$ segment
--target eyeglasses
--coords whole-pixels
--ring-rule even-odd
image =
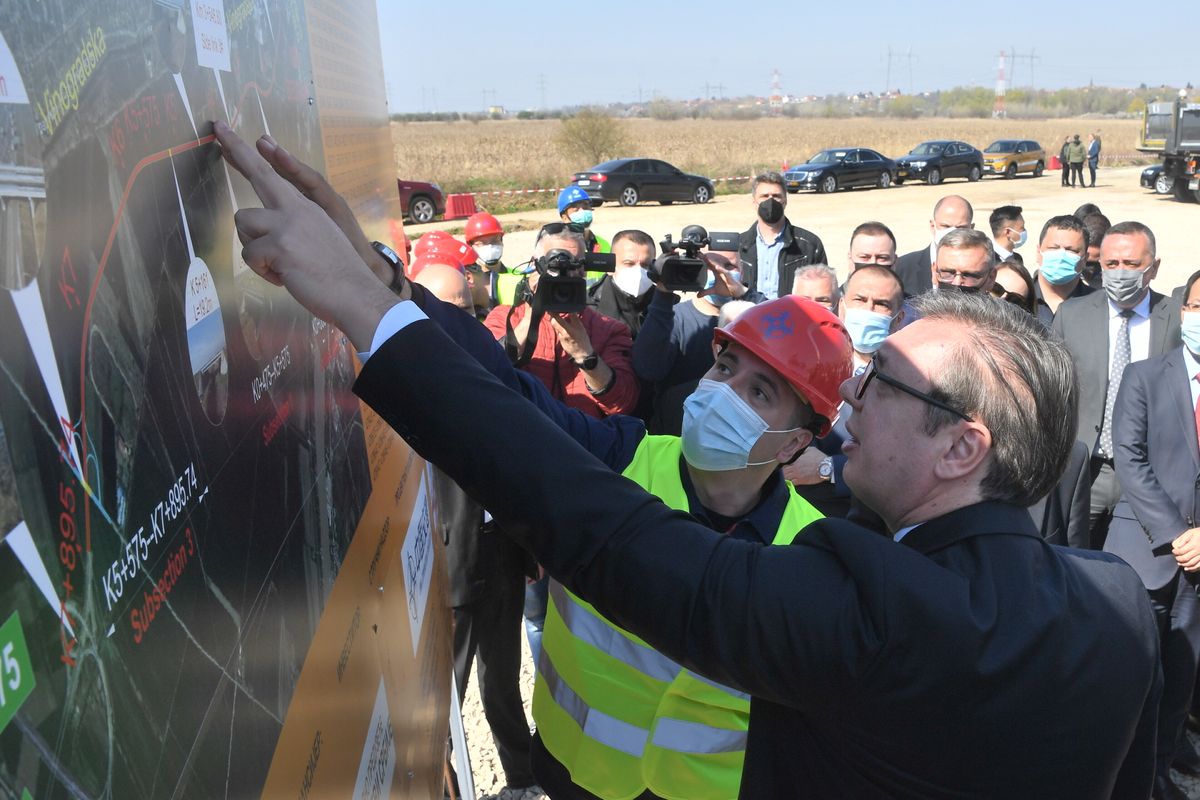
[[[992,286],[990,292],[992,296],[1018,306],[1024,309],[1028,307],[1028,298],[1024,295],[1018,292],[1006,290],[1001,284],[997,283]]]
[[[872,379],[877,378],[884,383],[896,389],[956,416],[968,422],[974,422],[973,418],[959,410],[939,400],[879,371],[873,358],[860,377],[858,386],[855,393],[855,400],[860,402]]]
[[[983,280],[986,273],[976,272],[964,272],[953,270],[940,268],[936,270],[940,282],[950,283],[957,277],[961,278],[965,285],[973,285]]]

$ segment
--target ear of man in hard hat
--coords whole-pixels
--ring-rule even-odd
[[[1148,796],[1152,784],[1155,709],[1160,683],[1153,618],[1141,583],[1129,567],[1112,556],[1045,545],[1021,505],[1052,487],[1068,456],[1077,401],[1070,359],[1031,318],[990,299],[942,292],[923,299],[923,319],[887,339],[867,372],[842,384],[841,397],[854,408],[846,471],[851,487],[884,517],[893,539],[833,519],[814,522],[786,548],[725,537],[664,504],[588,455],[562,430],[482,369],[413,303],[399,301],[368,269],[332,219],[278,176],[255,151],[220,124],[217,134],[231,163],[249,177],[266,209],[242,209],[236,218],[247,264],[320,316],[338,325],[368,357],[354,389],[418,450],[486,504],[509,534],[529,548],[552,575],[617,623],[686,667],[753,695],[741,796],[1065,797]],[[791,316],[758,319],[763,338],[786,335]],[[472,413],[481,403],[510,424],[496,426]],[[1021,421],[1031,404],[1043,423],[1030,431]],[[526,470],[509,471],[512,452],[521,452]]]

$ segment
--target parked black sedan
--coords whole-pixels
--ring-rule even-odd
[[[632,206],[643,200],[656,201],[666,205],[676,201],[706,203],[715,195],[712,181],[705,177],[687,174],[665,161],[643,158],[624,158],[604,162],[582,172],[575,173],[571,181],[587,193],[593,205],[599,205],[604,201],[618,201],[621,205]]]
[[[1154,190],[1155,194],[1173,194],[1175,178],[1163,174],[1163,167],[1161,163],[1146,168],[1141,172],[1140,183],[1142,187]]]
[[[823,193],[832,193],[838,189],[859,186],[875,186],[886,188],[892,184],[896,171],[896,163],[875,151],[864,148],[831,148],[819,152],[807,161],[788,170],[784,175],[786,191],[794,192],[804,189],[813,189]]]
[[[896,183],[900,184],[909,179],[926,181],[929,185],[937,185],[947,178],[963,177],[972,182],[980,180],[983,172],[983,155],[977,148],[960,141],[939,140],[923,142],[907,154],[896,159],[897,165]]]

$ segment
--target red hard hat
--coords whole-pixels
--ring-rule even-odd
[[[434,230],[423,234],[415,243],[412,253],[414,257],[420,257],[426,254],[431,247],[437,242],[447,240],[453,241],[453,237],[444,231],[438,230]]]
[[[486,212],[477,212],[469,217],[465,223],[464,238],[469,243],[485,236],[504,233],[500,223],[496,217]]]
[[[414,277],[421,268],[430,264],[445,264],[464,272],[466,267],[475,264],[479,259],[473,248],[447,235],[423,244],[425,236],[417,243],[412,264],[408,272],[408,277]]]
[[[816,435],[825,436],[837,418],[840,403],[839,386],[853,374],[851,339],[841,321],[825,307],[805,298],[788,295],[747,309],[726,328],[717,328],[714,333],[714,343],[734,342],[744,347],[771,366],[806,400],[816,413],[830,421]]]

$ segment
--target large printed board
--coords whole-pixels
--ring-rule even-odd
[[[349,392],[357,364],[349,341],[246,268],[232,221],[237,208],[258,204],[248,184],[225,166],[212,142],[210,120],[222,117],[248,140],[265,133],[330,176],[376,237],[387,241],[398,221],[373,4],[257,0],[0,0],[0,798],[440,797],[448,702],[449,628],[423,464]]]

